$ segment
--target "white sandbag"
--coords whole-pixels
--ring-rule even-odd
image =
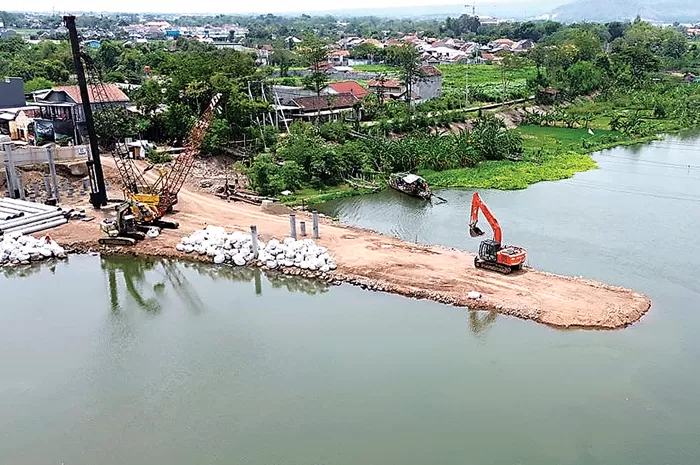
[[[214,263],[216,264],[220,264],[224,263],[226,259],[225,255],[221,254],[219,254],[214,257]]]
[[[318,269],[323,272],[328,272],[330,269],[328,265],[326,264],[325,264]]]
[[[236,266],[244,266],[246,263],[245,259],[242,255],[238,254],[233,257],[233,261]]]
[[[294,261],[290,260],[291,259],[287,259],[283,261],[283,266],[288,267],[293,267],[295,265]]]
[[[149,238],[155,238],[159,236],[160,235],[160,231],[156,228],[149,228],[146,234]]]
[[[182,252],[185,250],[185,245],[182,243],[178,243],[175,248],[176,248],[177,251]]]
[[[184,248],[185,253],[192,253],[194,251],[194,247],[191,245],[185,245]]]
[[[209,235],[214,236],[222,236],[226,234],[225,228],[211,225],[208,225],[205,229],[205,230]]]
[[[302,269],[309,269],[311,265],[311,264],[309,261],[305,260],[306,261],[302,261],[299,266]]]
[[[275,269],[276,268],[278,264],[276,260],[270,260],[266,262],[266,266],[271,269]]]
[[[470,299],[475,300],[481,298],[481,294],[478,292],[474,291],[470,291],[467,296],[469,300]]]

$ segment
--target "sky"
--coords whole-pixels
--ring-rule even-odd
[[[355,9],[364,8],[375,8],[423,6],[452,4],[457,5],[464,4],[466,0],[355,0],[345,4],[323,0],[271,0],[257,1],[235,0],[231,1],[217,0],[201,0],[194,2],[186,2],[175,0],[122,0],[114,2],[96,2],[92,0],[33,0],[32,2],[22,3],[15,6],[22,11],[54,11],[62,13],[83,11],[88,12],[122,12],[197,13],[201,14],[212,13],[263,13],[306,12],[338,10],[344,7]],[[530,3],[534,0],[488,0],[489,6],[500,4],[514,5]],[[476,2],[477,10],[480,3],[485,6],[485,2]]]

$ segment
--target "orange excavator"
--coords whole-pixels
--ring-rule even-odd
[[[481,242],[477,256],[475,257],[474,264],[476,268],[482,268],[506,274],[522,269],[523,264],[526,259],[526,250],[520,247],[508,245],[502,245],[502,232],[498,222],[487,206],[482,200],[477,192],[472,195],[471,216],[469,227],[470,237],[476,237],[483,236],[484,233],[477,225],[480,210],[484,215],[494,232],[494,236],[492,240],[487,239]]]

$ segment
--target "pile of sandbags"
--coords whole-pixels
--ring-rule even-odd
[[[53,258],[65,258],[66,254],[64,249],[60,246],[48,236],[38,239],[28,235],[24,235],[18,232],[5,234],[0,242],[0,265],[10,263],[14,264],[25,263]]]
[[[292,238],[287,238],[282,242],[272,238],[268,243],[258,242],[258,257],[254,255],[252,235],[236,231],[229,234],[222,228],[208,225],[205,229],[199,230],[188,236],[182,238],[176,249],[186,253],[195,253],[211,257],[216,264],[231,263],[237,266],[252,265],[265,266],[271,269],[282,267],[297,267],[304,270],[327,272],[336,269],[336,264],[325,247],[320,247],[311,239],[296,240]]]

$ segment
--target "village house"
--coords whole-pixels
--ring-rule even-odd
[[[405,89],[400,80],[396,79],[373,79],[367,82],[369,90],[384,99],[397,99],[405,93]]]
[[[364,98],[370,92],[355,81],[343,81],[341,82],[337,82],[329,83],[325,88],[321,90],[321,94],[330,95],[347,94],[351,94],[360,99]]]
[[[353,112],[355,108],[356,103],[360,101],[356,96],[351,93],[344,93],[340,94],[329,94],[318,96],[299,97],[292,100],[289,104],[290,107],[296,107],[291,112],[291,118],[306,121],[313,121],[317,119],[324,121],[337,121],[345,114]]]
[[[32,132],[36,135],[37,140],[40,136],[43,140],[58,140],[63,137],[70,139],[80,144],[87,133],[81,95],[78,86],[58,86],[46,91],[33,93],[34,105],[39,108],[39,117],[35,119]],[[106,108],[118,106],[126,108],[129,103],[129,99],[119,87],[112,83],[103,85],[104,95],[98,86],[92,85],[88,86],[88,90],[92,108],[94,112]]]
[[[422,75],[413,85],[413,90],[419,97],[421,101],[426,101],[438,98],[442,95],[442,74],[439,69],[434,66],[429,65],[420,67],[420,69]]]
[[[34,94],[35,104],[40,107],[42,118],[51,120],[58,119],[68,119],[79,123],[85,121],[82,105],[82,100],[78,86],[59,86],[53,88],[47,92],[42,94]],[[98,90],[98,86],[92,85],[88,86],[89,95],[93,111],[106,107],[117,106],[127,107],[129,99],[119,87],[111,83],[102,85],[105,91],[104,95]]]
[[[334,50],[327,54],[328,63],[334,66],[348,66],[349,50]]]

